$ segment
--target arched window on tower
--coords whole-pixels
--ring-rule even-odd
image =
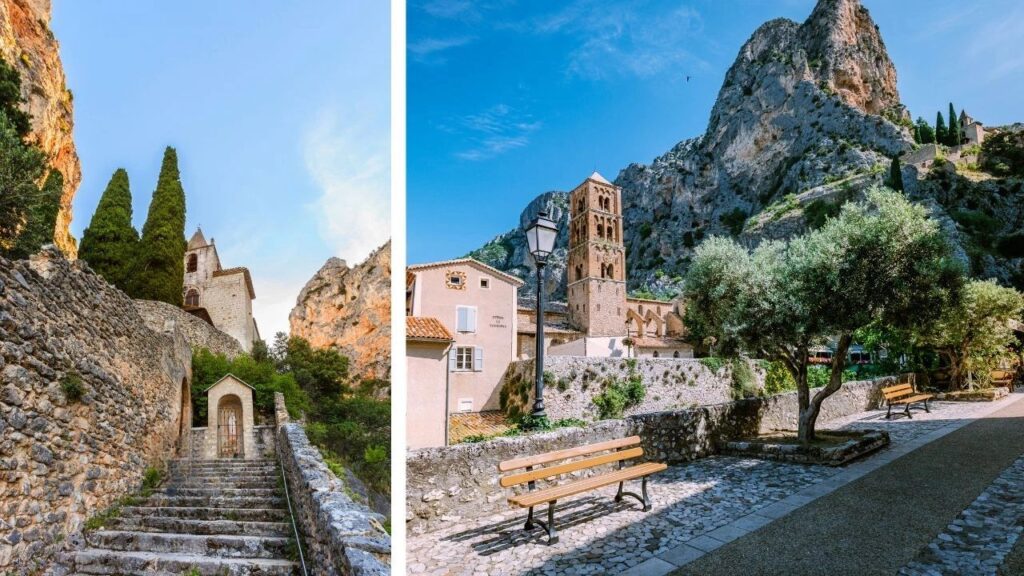
[[[576,275],[576,280],[582,280],[583,278],[583,269],[582,265],[577,265],[575,269]]]
[[[578,212],[582,213],[585,209],[584,199],[582,197],[577,201],[578,207]]]
[[[187,259],[186,272],[196,272],[198,267],[198,259],[196,254],[190,254]]]
[[[607,277],[609,278],[613,278],[613,265],[608,263],[607,268]]]
[[[199,292],[195,289],[189,289],[185,297],[185,306],[190,307],[199,307]]]

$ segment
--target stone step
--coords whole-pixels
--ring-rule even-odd
[[[272,522],[288,522],[288,513],[286,508],[264,508],[196,507],[160,507],[126,506],[121,509],[121,516],[127,518],[157,516],[201,520],[226,520]]]
[[[276,460],[195,460],[190,463],[187,461],[174,461],[169,464],[170,469],[178,470],[199,469],[221,469],[244,468],[258,468],[277,467],[278,463]]]
[[[167,489],[204,488],[222,488],[231,489],[264,488],[273,489],[277,487],[278,483],[276,478],[259,479],[250,478],[228,479],[221,478],[213,479],[193,479],[177,481],[171,481],[166,484]]]
[[[169,496],[181,496],[188,497],[192,496],[203,497],[241,497],[245,496],[252,497],[273,497],[278,494],[276,488],[223,488],[219,487],[201,488],[168,487],[159,491]]]
[[[228,535],[200,535],[173,533],[108,530],[100,530],[88,534],[85,539],[91,547],[111,550],[162,553],[173,553],[230,558],[282,558],[288,555],[289,539],[284,537]]]
[[[245,508],[286,508],[287,504],[284,499],[279,497],[253,496],[178,496],[166,494],[154,494],[139,502],[138,505],[150,507],[159,506],[182,507]]]
[[[296,562],[280,559],[228,558],[204,556],[189,554],[105,550],[90,548],[76,552],[75,561],[77,572],[84,574],[144,576],[178,576],[194,570],[204,576],[289,576],[301,573]]]
[[[184,519],[176,517],[154,516],[124,516],[110,520],[106,528],[119,531],[163,532],[196,535],[239,535],[288,537],[292,535],[292,529],[290,524],[282,522],[246,521],[223,519],[210,520],[200,519]]]
[[[184,477],[204,476],[208,477],[212,476],[217,477],[234,477],[250,475],[274,475],[279,474],[277,467],[241,467],[237,468],[196,468],[191,470],[183,469],[171,469],[169,476],[173,478]]]

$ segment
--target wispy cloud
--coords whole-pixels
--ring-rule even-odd
[[[426,38],[409,43],[408,47],[408,51],[414,60],[421,63],[430,64],[442,64],[447,60],[442,54],[451,49],[467,45],[476,39],[474,36],[459,36],[461,37],[439,38]]]
[[[562,9],[523,23],[513,24],[513,28],[542,35],[565,34],[578,40],[577,47],[568,54],[567,73],[573,76],[595,80],[607,79],[615,76],[625,75],[646,78],[677,68],[681,74],[689,71],[709,69],[709,64],[687,48],[701,38],[704,26],[700,13],[687,6],[665,8],[633,2],[604,2],[597,0],[577,0]]]
[[[304,145],[304,156],[308,172],[322,192],[312,208],[316,214],[321,236],[333,247],[334,254],[352,263],[361,261],[375,248],[384,243],[390,235],[390,187],[389,154],[386,131],[369,125],[355,117],[340,118],[334,110],[324,110],[306,134]]]
[[[466,116],[458,120],[457,124],[467,133],[467,139],[471,142],[471,146],[454,154],[461,160],[474,161],[489,159],[514,149],[528,146],[530,139],[530,135],[541,128],[542,123],[523,113],[505,104],[499,104],[481,112]]]
[[[979,74],[990,81],[1002,80],[1012,75],[1019,75],[1024,72],[1024,56],[1019,49],[1020,39],[1024,37],[1024,5],[1016,4],[998,19],[986,22],[980,28],[967,28],[971,33],[960,36],[965,39],[961,52],[961,58],[966,62],[985,62],[984,66],[978,67]]]
[[[513,0],[428,0],[412,4],[412,9],[418,9],[435,18],[449,20],[459,20],[467,22],[478,22],[483,18],[484,14],[512,4]]]

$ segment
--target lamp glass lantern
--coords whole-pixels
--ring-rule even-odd
[[[557,232],[557,227],[554,221],[551,220],[546,212],[540,212],[530,225],[526,228],[525,233],[527,238],[529,251],[538,262],[544,262],[553,251]]]

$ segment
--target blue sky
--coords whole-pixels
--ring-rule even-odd
[[[60,0],[54,2],[52,27],[60,43],[68,85],[74,94],[75,140],[82,163],[83,182],[74,200],[73,235],[81,236],[113,171],[124,166],[130,176],[136,226],[141,230],[166,145],[176,146],[187,200],[187,236],[200,224],[207,238],[214,237],[224,266],[249,266],[256,289],[255,314],[264,339],[287,327],[287,316],[302,286],[330,256],[340,256],[355,265],[389,236],[389,69],[389,3],[363,0],[284,2],[265,0],[90,1]]]
[[[815,6],[813,0],[572,0],[565,2],[498,0],[414,0],[408,8],[408,255],[410,263],[458,257],[513,226],[526,203],[544,190],[569,190],[596,168],[611,180],[630,162],[648,163],[681,140],[702,134],[725,73],[756,26],[779,16],[802,22]],[[862,0],[879,27],[897,69],[901,98],[914,115],[934,120],[936,110],[947,111],[949,101],[990,125],[1024,120],[1020,94],[1024,93],[1024,4],[1016,0],[961,1],[952,0]]]

